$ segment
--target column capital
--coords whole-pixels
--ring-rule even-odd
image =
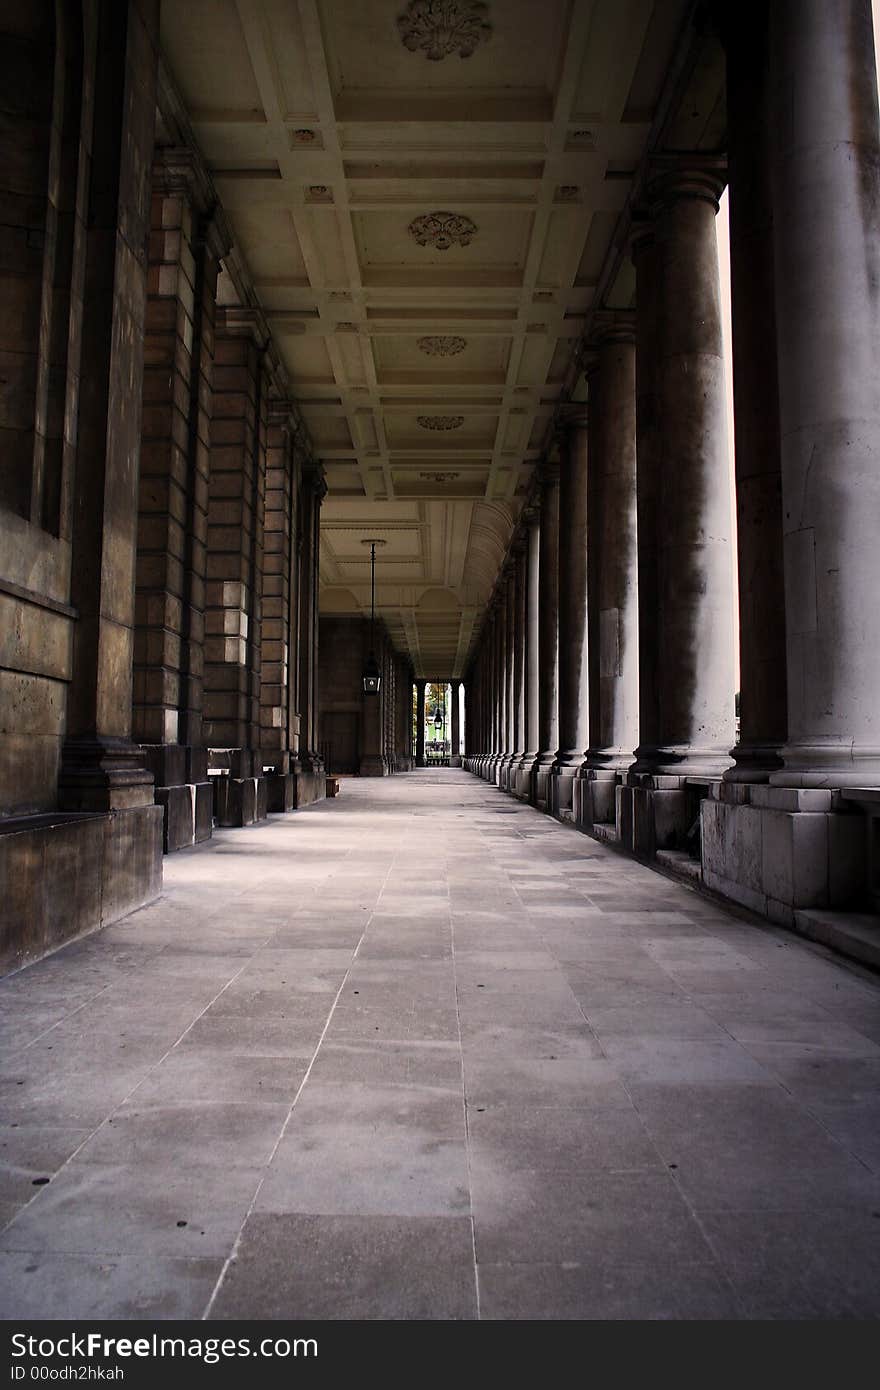
[[[598,348],[613,342],[634,343],[636,330],[636,316],[634,310],[622,310],[602,309],[595,314],[592,322],[589,341]]]
[[[727,182],[727,160],[722,156],[712,156],[694,152],[690,153],[654,157],[651,162],[648,183],[648,191],[654,215],[680,200],[697,200],[710,202],[717,214],[720,199]]]
[[[655,238],[655,230],[650,208],[645,205],[641,205],[634,209],[626,238],[627,249],[631,260],[636,264],[639,257],[643,251],[653,246]]]
[[[319,506],[327,494],[328,488],[325,472],[322,465],[316,460],[311,459],[303,466],[303,480],[305,485],[314,494]]]

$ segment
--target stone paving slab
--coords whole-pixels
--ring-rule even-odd
[[[0,982],[0,1311],[5,1317],[582,1319],[845,1318],[880,1315],[880,982],[821,947],[735,914],[523,805],[463,772],[439,769],[382,780],[344,779],[340,797],[247,829],[218,831],[211,843],[165,860],[165,890],[160,901]]]

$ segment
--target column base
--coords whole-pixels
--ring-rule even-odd
[[[772,773],[769,780],[772,785],[793,788],[837,789],[847,787],[880,788],[880,747],[854,745],[835,740],[821,743],[805,744],[788,744],[781,750],[785,765],[780,771]]]
[[[868,875],[869,837],[864,816],[845,799],[834,797],[829,789],[786,788],[757,784],[747,788],[722,783],[701,805],[702,880],[707,887],[780,924],[793,926],[798,910],[818,908],[858,910],[874,907]]]
[[[5,885],[0,915],[0,971],[7,972],[46,954],[66,941],[114,921],[157,897],[162,887],[162,808],[151,805],[97,814],[56,812],[0,821],[0,880]]]
[[[723,777],[726,782],[743,783],[765,783],[769,781],[772,774],[781,771],[783,767],[780,742],[741,742],[730,751],[735,764],[724,772]]]
[[[531,771],[529,801],[540,810],[548,810],[548,782],[555,759],[555,752],[545,752],[539,753]]]
[[[268,816],[268,791],[266,779],[262,777],[249,777],[217,776],[212,779],[214,784],[214,814],[217,825],[226,828],[238,828],[257,823]]]
[[[264,775],[264,780],[266,785],[267,811],[271,814],[285,813],[294,809],[296,805],[296,783],[294,774],[290,772],[271,772]]]
[[[551,768],[547,786],[547,811],[559,819],[573,819],[574,782],[582,765],[583,753],[566,752],[557,755]]]
[[[199,783],[187,783],[170,786],[156,786],[155,791],[156,804],[163,809],[163,852],[167,854],[205,841],[211,838],[213,826],[213,783],[209,780]]]
[[[364,777],[383,777],[388,775],[388,769],[384,759],[379,755],[367,755],[361,757],[359,765],[359,776]]]
[[[578,769],[573,790],[573,808],[575,824],[587,830],[597,824],[614,825],[616,820],[616,788],[624,773],[608,767],[598,768],[585,763]]]
[[[58,788],[59,809],[66,812],[98,812],[139,807],[154,804],[154,777],[147,767],[143,750],[126,739],[91,737],[66,739],[63,749]]]
[[[326,795],[326,770],[320,755],[305,752],[297,755],[293,767],[296,791],[295,805],[297,809],[324,799]]]
[[[527,752],[521,756],[519,761],[512,770],[511,792],[520,800],[528,801],[530,792],[531,776],[537,757],[537,752]]]
[[[725,747],[715,747],[699,748],[692,745],[665,745],[649,749],[637,749],[631,770],[635,773],[661,776],[720,778],[732,767],[731,756]]]

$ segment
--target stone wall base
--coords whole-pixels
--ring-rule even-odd
[[[262,777],[245,777],[219,776],[214,778],[214,815],[218,826],[235,828],[257,823],[267,817],[267,780]]]
[[[264,776],[267,792],[267,809],[269,813],[283,813],[293,810],[296,805],[296,782],[294,773],[269,773]]]
[[[380,755],[365,755],[361,757],[359,765],[359,776],[364,777],[383,777],[389,774],[389,770],[384,758]]]
[[[162,807],[154,805],[96,814],[48,814],[0,822],[0,881],[4,886],[0,922],[0,971],[5,973],[42,956],[68,940],[112,922],[159,896],[162,882]]]
[[[717,794],[701,802],[702,880],[707,887],[778,923],[793,926],[797,910],[817,908],[856,909],[862,906],[866,882],[865,818],[857,811],[833,808],[832,792],[734,784],[731,788],[722,784]]]
[[[211,838],[213,826],[213,783],[209,781],[172,786],[157,786],[155,790],[156,804],[163,808],[163,852],[167,854]]]
[[[323,766],[316,769],[306,768],[298,768],[294,773],[296,793],[295,807],[300,808],[326,798],[326,774]]]

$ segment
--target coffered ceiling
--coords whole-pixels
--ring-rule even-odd
[[[387,541],[377,557],[377,606],[396,642],[425,677],[461,675],[527,488],[645,146],[686,4],[683,0],[195,0],[164,0],[162,23],[164,53],[281,355],[330,487],[322,512],[321,610],[369,610],[369,536]],[[613,292],[621,307],[632,301],[632,275],[624,263]]]

